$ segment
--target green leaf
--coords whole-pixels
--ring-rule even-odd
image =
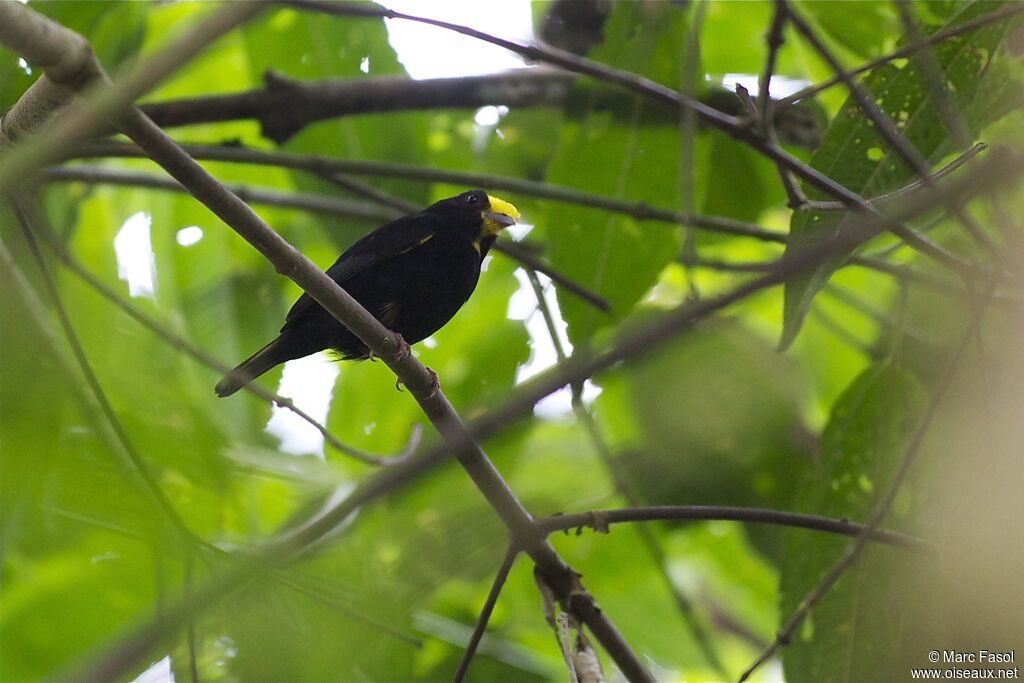
[[[797,511],[863,522],[896,471],[911,432],[922,414],[924,394],[910,373],[883,363],[866,369],[837,401],[823,436],[817,466],[803,475],[796,500]],[[869,544],[859,562],[852,566],[812,612],[807,623],[782,651],[788,681],[832,681],[897,680],[906,674],[893,667],[893,653],[900,653],[900,640],[910,630],[920,632],[924,624],[905,624],[897,617],[902,595],[911,590],[906,573],[920,557],[904,550]],[[781,565],[781,619],[787,619],[835,561],[850,539],[804,530],[790,529],[786,531]],[[908,510],[908,496],[901,496],[884,525],[903,528],[912,510]]]
[[[766,507],[788,506],[798,480],[809,464],[806,435],[798,410],[800,392],[795,368],[767,344],[738,324],[727,321],[697,328],[646,359],[629,362],[630,402],[642,437],[617,458],[617,465],[640,494],[642,504],[709,504]],[[774,530],[752,527],[752,531],[765,550],[779,541]]]
[[[869,199],[907,185],[915,175],[886,144],[851,96],[835,116],[826,133],[824,142],[811,158],[811,165],[845,187]],[[991,103],[1013,92],[1017,84],[1002,78],[991,79],[989,72],[996,51],[1018,22],[1007,21],[988,26],[944,41],[933,50],[949,96],[967,124],[977,133],[980,122],[975,110],[990,111]],[[931,164],[950,152],[950,136],[916,58],[904,63],[889,63],[870,72],[863,83],[881,109],[895,122],[897,130]],[[796,336],[815,296],[850,253],[833,254],[804,272],[789,279],[785,285],[784,324],[779,347],[787,348]],[[806,249],[826,236],[842,229],[848,214],[836,212],[805,212],[793,214],[786,254],[791,255]],[[958,13],[936,31],[954,26],[998,8],[1001,4],[977,1],[961,3]],[[806,188],[809,199],[827,199],[820,190]],[[979,92],[988,93],[982,100],[976,100]],[[991,88],[999,89],[1000,95],[991,94]]]
[[[547,254],[554,268],[606,298],[612,307],[613,317],[559,291],[559,304],[573,343],[587,342],[597,330],[628,312],[656,281],[661,270],[679,253],[682,232],[676,227],[641,221],[579,206],[551,205],[538,224],[542,226],[549,249]],[[550,182],[583,188],[595,193],[641,201],[668,208],[680,205],[679,136],[677,127],[643,125],[645,109],[657,106],[634,96],[631,111],[614,113],[594,108],[580,122],[568,121],[562,128],[562,141],[550,166],[547,178]],[[683,13],[673,5],[653,3],[620,3],[605,27],[606,42],[593,50],[593,56],[675,87],[679,84],[678,52],[685,25]]]
[[[871,59],[890,49],[891,36],[900,31],[902,27],[895,9],[889,1],[878,0],[851,2],[824,2],[819,1],[801,2],[798,6],[808,17],[813,19],[829,38],[845,48],[862,60]]]

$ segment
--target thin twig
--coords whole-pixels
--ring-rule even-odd
[[[788,6],[783,0],[776,0],[773,5],[773,14],[771,26],[766,36],[767,53],[759,85],[759,97],[757,106],[758,122],[762,136],[777,145],[778,140],[773,122],[775,114],[774,103],[770,96],[770,86],[776,64],[778,53],[785,41],[784,31],[788,18]],[[787,205],[794,210],[804,209],[807,200],[793,174],[781,163],[774,162],[787,198]],[[746,91],[737,83],[737,93],[746,95]]]
[[[962,281],[951,280],[925,270],[906,264],[894,263],[874,255],[855,255],[846,260],[848,265],[857,266],[888,275],[901,281],[918,283],[939,290],[961,296],[970,296]],[[738,272],[761,273],[770,271],[776,264],[775,260],[752,261],[728,261],[704,257],[696,264],[700,267],[726,272]],[[1024,302],[1024,292],[1003,291],[993,292],[994,302],[1006,305],[1017,306]]]
[[[910,56],[922,48],[943,42],[951,38],[1010,18],[1024,11],[1024,4],[1012,3],[1007,6],[950,28],[924,37],[920,42],[905,45],[883,56],[870,61],[856,68],[844,72],[815,85],[803,89],[793,94],[780,99],[775,103],[776,109],[790,106],[807,99],[827,89],[844,82],[845,78],[852,77],[871,70],[895,60]]]
[[[694,161],[697,136],[697,117],[694,110],[680,105],[678,112],[679,168],[680,207],[686,215],[695,213],[696,192]],[[688,97],[695,98],[696,92],[703,80],[703,72],[700,61],[700,33],[704,25],[708,3],[692,3],[684,39],[683,54],[680,66],[680,92]],[[698,259],[695,226],[687,223],[682,230],[682,261],[688,288],[688,296],[692,299],[700,298],[691,264]]]
[[[928,174],[928,181],[918,179],[904,187],[891,192],[867,199],[873,206],[880,207],[886,204],[920,190],[956,171],[983,151],[989,148],[986,143],[979,142],[933,173]],[[805,203],[807,209],[815,211],[842,211],[849,210],[847,206],[840,202],[834,202],[809,200]]]
[[[490,617],[516,558],[519,552],[515,545],[510,543],[495,576],[484,604],[479,615],[453,679],[453,683],[461,683],[465,677],[472,659],[483,636]]]
[[[640,507],[600,510],[538,518],[536,522],[540,528],[549,533],[590,527],[602,532],[609,524],[619,523],[674,520],[697,521],[735,521],[770,524],[818,531],[855,537],[867,530],[866,525],[840,519],[769,509],[728,506],[645,506]],[[930,541],[898,532],[874,528],[868,535],[868,539],[883,544],[918,551],[934,552],[937,548]]]
[[[342,216],[382,222],[392,220],[400,215],[375,203],[354,201],[316,194],[285,191],[269,188],[238,184],[228,184],[229,189],[243,201],[262,205],[294,209],[335,216]],[[143,172],[92,165],[74,165],[46,168],[41,175],[47,181],[78,182],[148,188],[184,194],[188,194],[188,190],[172,178]]]
[[[265,151],[231,146],[211,145],[182,145],[183,149],[194,159],[265,165],[305,171],[316,174],[342,173],[434,182],[496,190],[505,190],[521,195],[601,209],[643,220],[652,220],[681,225],[692,224],[699,229],[781,243],[787,241],[786,233],[766,229],[754,224],[718,216],[685,213],[648,204],[595,194],[573,188],[506,176],[459,171],[392,162],[333,158],[311,155]],[[145,154],[135,145],[110,141],[92,142],[76,150],[68,158],[123,157],[145,159]]]
[[[900,133],[894,122],[876,103],[872,94],[849,75],[831,51],[798,12],[789,9],[790,19],[796,28],[800,31],[815,50],[842,80],[862,111],[874,125],[875,129],[882,138],[927,187],[933,185],[928,163],[908,138]],[[995,246],[975,222],[958,206],[948,203],[949,210],[955,214],[976,243],[986,248],[991,254],[995,254]],[[902,238],[913,244],[903,233],[893,230]],[[777,0],[782,3],[789,0]],[[912,234],[908,228],[906,234]],[[919,238],[915,234],[915,241]]]
[[[778,53],[785,41],[784,31],[787,20],[787,6],[785,2],[775,1],[773,7],[772,22],[765,39],[767,49],[765,61],[759,82],[758,109],[760,115],[759,122],[762,132],[766,136],[770,133],[772,118],[771,110],[773,105],[770,95],[770,85],[775,69]]]

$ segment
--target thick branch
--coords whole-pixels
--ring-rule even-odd
[[[265,88],[230,94],[144,104],[140,108],[162,128],[205,122],[247,119],[257,119],[265,136],[280,144],[311,123],[325,119],[362,113],[447,108],[477,108],[489,105],[503,105],[513,107],[556,106],[566,102],[575,78],[563,71],[530,69],[493,75],[416,80],[402,76],[385,76],[305,82],[272,72],[265,74]]]

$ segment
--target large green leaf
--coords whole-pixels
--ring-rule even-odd
[[[583,342],[618,316],[625,315],[655,282],[663,267],[677,255],[681,244],[680,229],[662,224],[644,223],[632,218],[577,206],[553,205],[542,218],[551,263],[564,274],[608,299],[614,316],[610,316],[560,291],[559,303],[573,342]],[[604,195],[642,201],[665,207],[678,207],[681,193],[679,167],[680,153],[678,128],[642,125],[646,108],[657,106],[638,98],[632,98],[631,110],[624,113],[593,109],[581,120],[564,123],[561,143],[549,168],[547,180]],[[605,28],[606,42],[594,50],[591,57],[613,63],[674,87],[679,84],[678,55],[685,27],[685,14],[673,5],[653,3],[618,3]]]
[[[870,120],[864,116],[851,95],[835,116],[826,133],[824,142],[811,158],[811,165],[845,187],[868,199],[895,190],[909,183],[915,177],[912,171],[886,144]],[[993,113],[992,102],[1011,96],[1020,87],[1001,70],[989,71],[1000,45],[1018,22],[1004,21],[951,38],[934,47],[933,53],[951,101],[974,133],[989,121],[980,119],[979,112]],[[950,135],[916,57],[904,63],[889,63],[869,72],[863,84],[883,112],[895,122],[898,131],[928,162],[934,163],[950,152]],[[789,279],[785,286],[784,325],[780,346],[787,347],[796,336],[816,294],[848,256],[848,252],[831,255],[802,273]],[[844,221],[853,219],[840,212],[805,212],[793,214],[786,254],[798,253],[844,226]],[[1001,3],[979,1],[962,3],[954,16],[941,26],[934,26],[932,32],[957,25],[998,8]],[[808,196],[813,199],[827,198],[821,191],[808,187]]]
[[[910,435],[922,413],[924,394],[910,373],[885,363],[868,368],[837,401],[823,436],[818,464],[801,479],[795,507],[798,511],[855,521],[865,520],[896,470]],[[906,571],[921,557],[900,549],[869,545],[861,558],[826,595],[782,653],[788,681],[832,681],[897,680],[907,673],[891,668],[907,630],[919,632],[927,625],[905,623],[899,616],[904,595],[913,589],[907,583]],[[782,619],[786,620],[837,559],[849,539],[794,528],[785,532],[786,541],[781,565]],[[894,510],[883,525],[903,529],[914,510],[909,508],[912,495],[900,495]]]

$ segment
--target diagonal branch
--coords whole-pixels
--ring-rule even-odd
[[[507,549],[497,572],[473,630],[453,679],[453,683],[460,683],[464,679],[479,644],[484,634],[488,622],[519,551],[514,545],[510,544]]]
[[[91,82],[99,86],[98,101],[112,113],[119,129],[145,150],[147,154],[269,260],[279,272],[290,278],[352,332],[389,366],[404,384],[441,435],[450,453],[454,455],[509,530],[514,542],[535,561],[537,569],[568,611],[588,626],[628,679],[635,681],[653,681],[649,672],[579,581],[579,574],[568,566],[533,525],[532,518],[491,463],[436,384],[436,376],[416,360],[399,339],[357,303],[349,294],[261,220],[248,206],[204,170],[135,107],[130,105],[131,86],[112,86],[100,66],[94,59]],[[97,124],[96,112],[76,106],[61,123],[84,124],[89,131]],[[52,150],[43,144],[31,162],[42,162]],[[78,142],[77,128],[68,124],[66,144]],[[18,163],[6,165],[0,172],[7,171],[31,163],[21,158]],[[50,21],[22,7],[23,16],[32,16],[34,21]],[[118,667],[130,665],[132,661],[118,656]],[[103,667],[115,675],[124,669],[110,670],[106,662]]]
[[[111,678],[124,671],[162,640],[166,632],[179,628],[201,607],[215,602],[247,576],[264,571],[304,552],[363,506],[399,488],[442,462],[448,453],[447,446],[439,446],[418,455],[402,466],[379,471],[365,481],[347,497],[324,512],[281,531],[265,545],[252,551],[248,562],[199,588],[190,599],[170,606],[113,645],[110,651],[63,679],[86,680]],[[751,294],[779,283],[801,267],[806,267],[829,253],[829,249],[841,250],[847,245],[837,236],[834,243],[820,243],[797,258],[779,261],[770,275],[743,284],[716,299],[703,301],[668,314],[641,330],[622,334],[612,346],[599,353],[583,353],[525,383],[502,405],[471,423],[471,433],[478,438],[484,438],[530,413],[535,402],[566,385],[578,382],[627,358],[640,356],[658,347],[675,333]],[[979,185],[995,192],[1019,180],[1024,164],[1014,155],[996,153],[977,166],[970,179],[962,179],[941,190],[956,197],[971,193]],[[935,199],[926,191],[909,199],[896,218],[904,219],[926,209]]]
[[[902,46],[883,56],[868,62],[856,68],[837,75],[821,83],[803,89],[776,102],[776,108],[784,108],[811,97],[827,89],[844,82],[845,77],[852,77],[871,70],[895,60],[911,56],[923,48],[943,42],[953,37],[990,25],[1003,21],[1024,12],[1024,4],[1013,3],[1004,7],[960,24],[924,37],[919,41]]]

